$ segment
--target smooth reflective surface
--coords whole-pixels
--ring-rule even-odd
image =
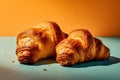
[[[40,79],[45,80],[80,80],[80,79],[85,80],[99,80],[103,79],[116,80],[120,80],[120,75],[119,77],[120,71],[120,37],[97,37],[102,40],[105,45],[110,48],[111,56],[108,60],[102,61],[94,61],[86,62],[69,67],[65,67],[61,66],[56,62],[55,58],[51,58],[40,60],[36,63],[31,65],[20,64],[17,60],[16,53],[15,55],[16,47],[16,37],[0,37],[0,80],[42,80]]]

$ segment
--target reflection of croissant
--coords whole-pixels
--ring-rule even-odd
[[[55,22],[51,22],[47,21],[49,22],[43,22],[39,24],[39,25],[34,28],[29,29],[21,33],[17,36],[17,47],[16,52],[18,59],[19,62],[22,63],[33,63],[39,60],[39,59],[55,56],[55,47],[57,43],[61,41],[61,40],[65,38],[65,35],[64,34],[59,27]]]
[[[98,39],[93,37],[89,31],[85,29],[77,29],[79,30],[75,30],[70,33],[68,37],[69,38],[67,38],[63,40],[59,43],[58,44],[56,47],[57,58],[56,59],[58,62],[59,63],[64,66],[68,66],[73,65],[77,63],[81,63],[85,61],[96,60],[104,60],[109,58],[110,56],[110,52],[108,48]]]

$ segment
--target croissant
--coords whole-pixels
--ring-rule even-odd
[[[110,52],[109,48],[106,47],[102,42],[102,41],[92,36],[92,34],[86,29],[79,29],[71,31],[68,37],[60,42],[56,45],[56,58],[57,62],[61,64],[63,66],[69,66],[73,65],[77,63],[81,63],[86,61],[97,60],[105,60],[109,58],[110,56]]]
[[[25,63],[29,64],[34,63],[40,59],[47,58],[47,57],[51,57],[55,56],[55,48],[56,44],[66,37],[67,37],[67,34],[62,32],[62,31],[58,25],[56,24],[58,23],[47,21],[43,22],[42,22],[38,25],[33,28],[26,30],[17,35],[17,43],[16,54],[18,58],[18,61],[21,63]]]

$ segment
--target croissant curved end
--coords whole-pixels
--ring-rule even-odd
[[[70,66],[75,64],[76,60],[75,53],[70,52],[72,53],[67,52],[65,53],[58,54],[56,59],[59,64],[60,62],[60,65],[65,66]]]
[[[20,51],[18,54],[18,61],[21,63],[34,63],[34,60],[30,57],[32,57],[32,55],[30,51]]]

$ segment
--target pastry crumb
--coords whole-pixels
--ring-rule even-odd
[[[47,71],[48,70],[44,68],[43,71]]]
[[[14,61],[13,59],[12,63],[16,62]]]

